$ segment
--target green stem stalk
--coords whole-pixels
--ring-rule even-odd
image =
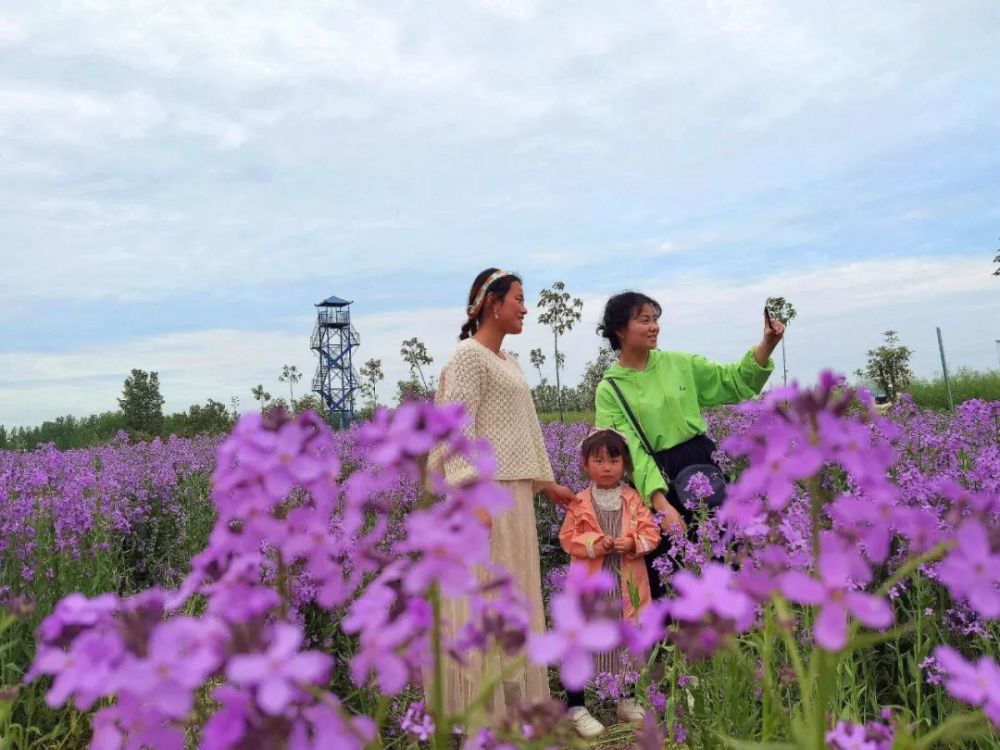
[[[434,674],[431,701],[435,724],[435,728],[432,746],[433,750],[447,750],[449,740],[450,728],[444,709],[444,668],[443,657],[441,600],[439,587],[435,582],[430,589],[429,596],[432,607],[433,618],[432,635],[432,654],[434,662]]]

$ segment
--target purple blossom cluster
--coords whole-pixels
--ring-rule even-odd
[[[888,709],[883,709],[879,720],[872,720],[863,725],[841,720],[837,722],[834,728],[825,735],[828,750],[892,750],[895,740],[895,730],[892,723],[892,712]]]
[[[155,439],[146,443],[130,443],[123,432],[109,445],[95,449],[60,451],[50,444],[29,452],[0,451],[0,557],[19,570],[17,578],[0,581],[0,594],[4,587],[26,593],[51,585],[44,582],[55,573],[48,565],[54,555],[85,564],[108,549],[110,541],[127,539],[136,549],[135,558],[151,566],[155,565],[153,550],[149,547],[147,527],[165,516],[178,516],[181,510],[176,491],[181,482],[191,475],[209,471],[214,464],[214,450],[219,441],[213,437]]]
[[[826,372],[816,388],[776,388],[758,402],[709,415],[724,470],[739,474],[722,509],[700,523],[695,539],[676,533],[660,565],[672,597],[647,606],[635,624],[606,609],[610,577],[556,569],[549,572],[551,631],[530,634],[525,604],[505,571],[489,567],[489,530],[479,519],[506,509],[510,497],[492,479],[496,467],[488,446],[468,439],[461,409],[413,402],[350,431],[334,434],[313,414],[292,419],[279,412],[244,417],[225,442],[176,440],[61,453],[49,447],[30,453],[0,452],[0,552],[17,563],[18,578],[0,580],[0,597],[27,590],[38,573],[38,532],[51,526],[57,553],[85,562],[111,536],[124,540],[160,514],[180,514],[175,491],[186,477],[211,470],[216,526],[178,588],[88,597],[70,593],[41,623],[29,680],[50,676],[49,703],[94,711],[92,747],[181,747],[193,726],[201,747],[277,746],[362,748],[382,730],[368,717],[355,715],[329,690],[332,656],[309,647],[300,613],[310,606],[343,613],[342,628],[358,640],[348,666],[353,681],[395,696],[431,671],[438,597],[467,597],[471,618],[453,642],[442,643],[445,658],[461,660],[471,650],[523,651],[536,663],[557,665],[568,688],[581,687],[594,677],[592,654],[623,645],[642,660],[660,643],[671,642],[691,661],[704,659],[759,625],[763,609],[788,602],[811,614],[786,623],[803,643],[833,655],[848,647],[860,626],[884,631],[896,621],[895,603],[917,572],[947,593],[939,616],[958,638],[988,636],[1000,613],[1000,403],[966,402],[953,418],[920,411],[904,400],[886,420],[876,416],[863,395]],[[1000,727],[1000,667],[988,655],[968,658],[943,645],[923,667],[957,700],[978,709]],[[469,736],[465,747],[507,748],[561,731],[552,706],[520,707],[503,724]],[[558,482],[582,489],[578,446],[588,427],[554,424],[543,430]],[[862,725],[839,722],[825,734],[828,747],[891,747],[891,725],[875,721]],[[450,734],[452,717],[437,716],[427,699],[403,716],[402,729],[419,742]],[[477,479],[462,487],[448,487],[435,467],[452,456],[472,464]],[[625,681],[599,674],[599,688],[611,696],[626,690]],[[662,733],[653,723],[641,730],[638,747],[652,746]],[[666,698],[654,688],[647,699],[661,711]],[[708,493],[696,475],[693,495]],[[669,734],[682,742],[679,723]],[[542,542],[553,535],[540,525]]]

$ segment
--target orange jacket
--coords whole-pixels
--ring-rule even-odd
[[[659,543],[660,533],[651,513],[633,488],[622,485],[622,535],[634,540],[636,553],[622,554],[621,567],[622,571],[621,582],[625,619],[637,620],[638,613],[633,606],[629,588],[629,582],[639,591],[640,610],[651,601],[649,581],[643,555],[654,550]],[[559,537],[561,546],[573,558],[571,565],[585,566],[590,574],[598,571],[603,567],[604,555],[596,551],[596,544],[606,536],[602,531],[595,512],[590,487],[577,494],[577,500],[568,509]]]

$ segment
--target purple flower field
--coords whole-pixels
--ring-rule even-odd
[[[502,511],[510,499],[491,479],[495,465],[487,446],[467,440],[461,409],[413,403],[346,432],[332,433],[316,416],[246,415],[227,439],[178,439],[63,452],[44,447],[28,453],[0,452],[0,747],[203,748],[516,748],[581,747],[556,703],[516,707],[505,717],[489,717],[475,704],[461,715],[445,716],[439,691],[420,689],[451,658],[488,650],[549,665],[573,687],[589,683],[604,704],[635,695],[649,709],[645,726],[611,728],[599,747],[754,747],[885,749],[945,746],[1000,748],[1000,402],[965,402],[954,415],[922,411],[903,400],[886,419],[875,415],[860,395],[825,374],[816,388],[770,390],[761,401],[710,413],[709,424],[733,484],[718,515],[703,514],[696,538],[675,534],[662,571],[672,597],[647,608],[637,624],[609,619],[601,604],[610,581],[571,573],[556,539],[562,513],[541,498],[536,503],[551,631],[527,633],[527,612],[503,571],[492,569],[487,583],[477,569],[488,563],[489,531],[477,518]],[[581,490],[577,448],[589,426],[555,424],[543,429],[557,481]],[[456,489],[426,470],[426,456],[435,446],[473,462],[480,480]],[[591,653],[622,645],[648,666],[639,672],[594,675]],[[473,617],[454,643],[442,637],[440,601],[444,597],[467,597]]]

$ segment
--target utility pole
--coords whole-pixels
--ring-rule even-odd
[[[936,330],[942,364],[943,374],[949,401],[949,405],[952,412],[954,412],[954,406],[948,373],[942,335],[940,327],[937,327]]]

